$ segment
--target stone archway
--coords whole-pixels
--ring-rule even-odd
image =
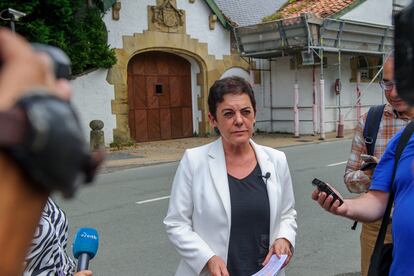
[[[248,69],[249,64],[239,56],[235,54],[227,56],[223,56],[223,59],[218,60],[212,55],[208,54],[208,48],[206,43],[202,43],[186,34],[178,34],[149,31],[143,33],[123,37],[123,49],[115,49],[117,59],[117,63],[108,72],[107,79],[108,83],[114,84],[115,98],[112,102],[112,112],[116,117],[116,129],[113,130],[114,136],[114,141],[127,141],[131,139],[128,114],[129,110],[128,87],[127,83],[129,62],[135,55],[150,51],[159,51],[188,57],[194,60],[200,68],[200,72],[197,76],[197,84],[200,88],[200,94],[197,99],[197,108],[200,112],[201,121],[198,123],[199,127],[199,133],[203,135],[209,132],[210,128],[207,120],[208,108],[207,101],[208,89],[222,74],[226,69],[234,66],[242,68]]]
[[[188,137],[193,136],[191,78],[191,65],[186,59],[174,54],[158,51],[151,51],[135,55],[129,62],[128,67],[128,76],[127,81],[129,109],[128,116],[128,120],[131,138],[138,142],[152,141]]]

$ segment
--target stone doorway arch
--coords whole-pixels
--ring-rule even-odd
[[[121,142],[128,141],[132,138],[130,134],[128,113],[130,108],[129,105],[127,82],[129,61],[136,55],[150,51],[155,51],[166,52],[180,56],[197,64],[199,71],[196,75],[196,85],[199,86],[199,92],[193,100],[193,108],[198,108],[193,113],[193,124],[198,125],[198,134],[204,135],[210,133],[210,127],[207,120],[208,108],[207,101],[208,89],[222,74],[228,68],[233,67],[248,68],[249,64],[237,55],[223,56],[223,59],[216,59],[215,56],[208,53],[208,47],[206,43],[202,43],[186,34],[175,34],[150,31],[145,32],[123,37],[123,48],[115,50],[117,58],[117,63],[108,72],[107,79],[108,83],[114,85],[114,94],[115,98],[112,102],[112,112],[116,117],[116,127],[113,131],[114,137],[114,141]]]

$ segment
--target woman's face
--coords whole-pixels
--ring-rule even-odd
[[[218,128],[221,134],[224,143],[227,143],[231,145],[236,146],[247,144],[253,133],[253,125],[255,121],[255,115],[253,107],[249,97],[247,94],[230,94],[232,93],[224,95],[222,102],[217,105],[216,118],[211,114],[209,113],[210,122],[213,126]]]

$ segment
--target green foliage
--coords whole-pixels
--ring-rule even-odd
[[[290,15],[291,14],[298,12],[300,10],[296,7],[291,7],[287,9],[287,11]]]
[[[113,141],[115,142],[110,143],[110,148],[118,150],[123,150],[121,149],[128,148],[134,146],[136,142],[132,140],[128,140],[123,142],[117,141]]]
[[[265,17],[262,20],[262,22],[266,22],[282,19],[283,17],[281,13],[279,12],[277,12],[273,14]]]
[[[293,14],[298,12],[310,4],[311,0],[288,0],[283,6],[279,8],[279,10],[272,14],[263,18],[261,22],[267,22],[281,19],[283,18],[282,11],[284,10],[289,14]],[[288,6],[295,3],[297,3],[297,4],[290,7]]]
[[[28,14],[16,23],[16,31],[32,42],[37,42],[57,46],[66,52],[72,61],[72,71],[73,75],[77,75],[89,70],[100,68],[109,68],[116,63],[115,52],[107,45],[107,31],[104,23],[102,20],[102,1],[96,0],[91,2],[95,4],[91,7],[87,7],[87,0],[32,0],[28,1],[10,0],[8,1],[0,1],[0,11],[10,7]],[[9,22],[0,20],[0,25],[5,26],[9,26]]]

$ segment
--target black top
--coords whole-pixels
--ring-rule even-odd
[[[247,177],[240,179],[235,178],[228,174],[229,187],[231,203],[231,228],[228,255],[227,267],[231,276],[249,276],[255,273],[262,268],[262,263],[268,251],[269,244],[270,212],[269,202],[266,184],[259,165],[257,164],[255,168]]]

